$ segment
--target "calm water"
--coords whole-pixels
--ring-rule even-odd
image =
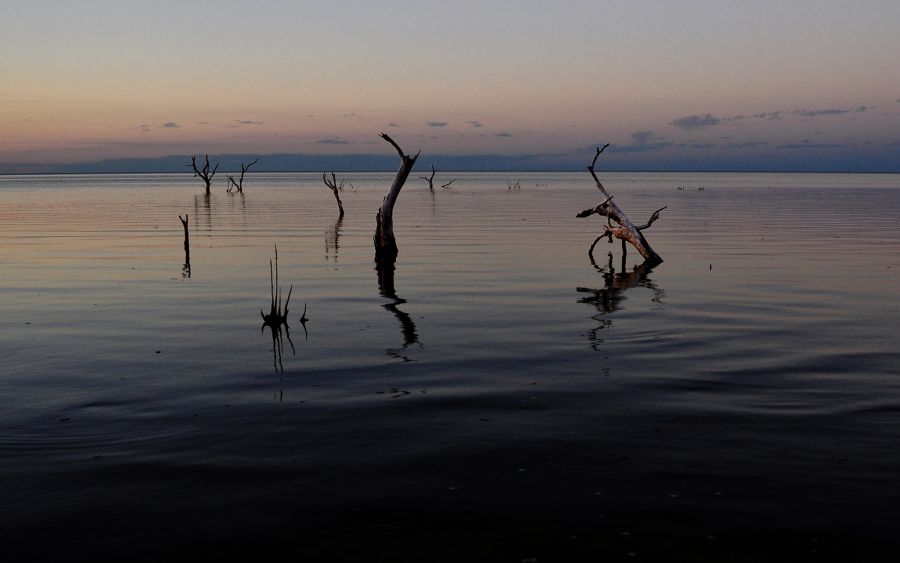
[[[339,223],[332,194],[315,174],[249,174],[245,195],[227,195],[221,182],[208,200],[198,180],[182,175],[0,177],[0,489],[0,546],[16,560],[181,558],[201,556],[363,561],[816,560],[895,551],[900,496],[900,178],[891,175],[605,174],[607,188],[636,223],[668,205],[646,236],[666,261],[648,273],[631,272],[639,257],[632,250],[623,271],[620,244],[598,243],[593,264],[586,253],[598,230],[598,218],[577,219],[574,214],[601,201],[586,174],[461,174],[451,188],[429,192],[423,181],[410,179],[394,211],[399,250],[393,293],[380,291],[372,260],[373,217],[393,174],[349,174],[342,198],[348,214]],[[293,284],[289,331],[280,364],[258,314],[269,300],[269,262],[277,243],[282,286]],[[178,214],[190,214],[191,264],[186,270]],[[306,302],[309,323],[298,322]]]

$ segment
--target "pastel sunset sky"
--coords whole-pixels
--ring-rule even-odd
[[[0,32],[0,172],[27,170],[31,166],[202,153],[391,154],[376,134],[386,130],[409,150],[425,154],[521,156],[555,169],[581,162],[592,145],[610,142],[609,164],[627,169],[691,169],[900,171],[900,3],[895,0],[858,2],[760,0],[752,2],[672,1],[380,1],[283,2],[279,1],[76,1],[4,0]]]

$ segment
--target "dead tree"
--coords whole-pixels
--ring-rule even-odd
[[[184,244],[185,260],[183,268],[183,273],[184,277],[190,277],[190,248],[189,237],[188,222],[189,216],[187,213],[183,219],[179,214],[179,219],[183,225],[184,233]]]
[[[429,177],[423,176],[419,176],[419,178],[424,180],[428,183],[429,189],[429,190],[433,191],[433,180],[436,173],[436,170],[433,164],[431,167],[431,176]]]
[[[386,133],[380,133],[381,137],[396,149],[401,159],[401,163],[390,189],[376,215],[376,230],[373,238],[376,255],[376,263],[382,266],[388,266],[392,268],[398,254],[398,249],[393,230],[392,212],[398,196],[419,155],[412,156],[405,154],[398,144]]]
[[[245,166],[242,162],[241,165],[241,173],[238,181],[235,181],[234,176],[227,176],[229,182],[229,186],[227,190],[228,193],[231,193],[233,189],[236,189],[238,193],[242,193],[242,187],[243,181],[245,174],[249,169],[252,166],[257,163],[259,159],[258,158]]]
[[[205,182],[206,194],[210,194],[211,181],[220,163],[216,163],[215,167],[211,171],[208,155],[205,155],[205,164],[202,169],[198,169],[196,159],[197,161],[197,156],[191,156],[192,162],[192,168],[194,173],[194,177],[200,177]]]
[[[587,168],[594,180],[597,187],[606,199],[594,208],[584,210],[577,214],[577,217],[586,217],[596,214],[606,217],[608,221],[603,226],[604,231],[592,244],[589,253],[592,257],[593,248],[599,240],[606,237],[611,244],[614,237],[622,240],[623,253],[627,252],[625,242],[629,243],[635,247],[650,267],[662,263],[662,259],[652,248],[643,235],[642,231],[648,228],[659,218],[659,213],[668,206],[665,206],[655,211],[644,225],[638,226],[633,224],[613,200],[612,196],[605,190],[595,171],[596,162],[599,156],[609,145],[608,143],[601,148],[598,147],[591,164]],[[613,221],[618,224],[613,226]]]
[[[344,209],[338,192],[344,189],[344,183],[342,180],[338,185],[334,171],[331,171],[331,180],[328,179],[324,171],[322,175],[323,181],[327,187],[331,189],[336,199],[339,210],[339,218],[343,218],[344,214]]]
[[[448,188],[458,179],[456,178],[452,178],[451,180],[446,183],[441,185],[442,188]]]

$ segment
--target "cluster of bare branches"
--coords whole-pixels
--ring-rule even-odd
[[[521,184],[518,180],[514,183],[508,180],[507,182],[508,186],[508,190],[517,191],[521,190]]]
[[[219,163],[216,163],[215,167],[210,170],[210,164],[208,154],[205,157],[205,163],[202,169],[197,167],[197,156],[191,156],[192,164],[191,164],[195,177],[200,177],[205,183],[206,194],[209,195],[210,193],[211,182],[218,168]]]
[[[232,193],[232,190],[236,189],[238,193],[243,193],[243,183],[245,174],[249,169],[252,166],[257,163],[259,159],[258,158],[248,164],[241,163],[241,171],[240,176],[237,182],[232,175],[227,176],[229,184],[227,191],[228,193]]]

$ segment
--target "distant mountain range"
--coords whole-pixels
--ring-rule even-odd
[[[789,147],[772,147],[756,152],[731,153],[713,150],[672,153],[665,151],[637,151],[628,146],[612,148],[604,154],[602,169],[608,171],[653,172],[827,172],[900,173],[900,158],[896,158],[899,147],[886,146],[876,150],[866,147],[793,150]],[[399,162],[396,154],[387,151],[381,154],[335,155],[293,153],[261,154],[210,154],[210,162],[220,163],[219,173],[231,173],[240,169],[240,164],[260,159],[253,172],[396,171]],[[583,171],[593,155],[593,146],[567,153],[508,155],[487,154],[466,155],[422,154],[416,169],[429,170],[432,165],[442,171]],[[158,157],[109,159],[90,162],[56,164],[0,163],[0,174],[139,173],[177,173],[190,172],[190,154]]]

